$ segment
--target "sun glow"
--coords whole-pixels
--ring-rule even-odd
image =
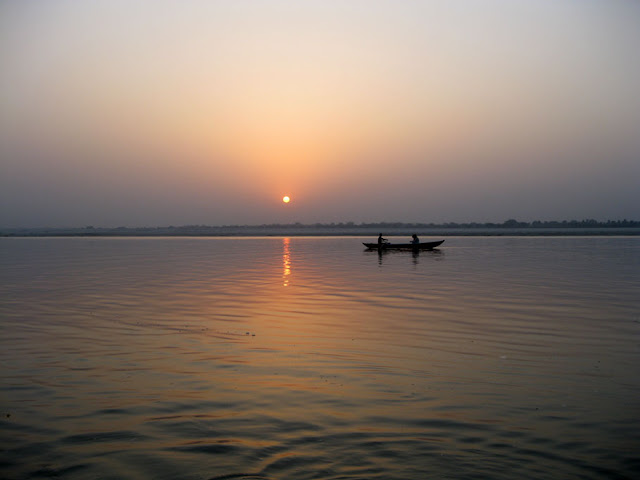
[[[285,203],[285,204],[290,202],[291,200],[289,196],[284,196],[282,199],[283,203]]]

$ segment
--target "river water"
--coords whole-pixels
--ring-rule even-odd
[[[640,237],[449,237],[437,251],[369,253],[356,237],[257,238],[0,238],[0,478],[219,479],[640,478]]]

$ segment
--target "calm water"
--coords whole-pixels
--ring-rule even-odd
[[[640,468],[640,238],[562,238],[450,237],[437,252],[365,253],[360,238],[0,238],[0,478],[226,479],[639,478]]]

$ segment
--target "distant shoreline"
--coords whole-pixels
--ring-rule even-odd
[[[409,236],[414,233],[424,237],[469,236],[640,236],[640,227],[503,227],[478,227],[406,225],[390,225],[362,226],[341,224],[343,225],[280,225],[258,226],[222,226],[218,227],[196,226],[144,228],[95,228],[91,227],[77,228],[0,229],[0,237],[257,237],[306,236],[344,236],[373,237],[381,233],[386,236]]]

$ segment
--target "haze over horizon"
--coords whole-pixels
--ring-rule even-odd
[[[0,7],[0,227],[211,225],[337,222],[502,222],[506,220],[640,219],[640,2],[581,0],[398,1],[272,0],[91,2],[54,0],[47,2],[5,1]]]

